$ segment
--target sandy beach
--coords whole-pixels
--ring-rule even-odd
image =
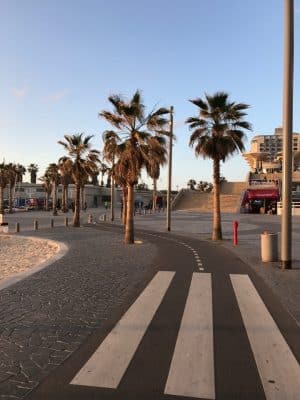
[[[59,246],[55,243],[48,240],[32,238],[28,238],[23,236],[7,235],[0,235],[0,280],[10,277],[16,274],[35,267],[55,255],[59,250]]]

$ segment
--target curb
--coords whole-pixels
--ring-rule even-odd
[[[38,241],[46,241],[53,244],[57,245],[60,249],[53,256],[39,264],[38,264],[32,268],[17,273],[10,277],[5,278],[0,281],[0,291],[20,281],[41,270],[52,264],[56,261],[65,256],[69,249],[69,248],[65,243],[56,241],[49,239],[44,239],[32,236],[24,236],[18,235],[18,237],[22,237],[33,240]]]

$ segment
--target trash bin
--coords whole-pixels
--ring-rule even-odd
[[[278,233],[273,233],[265,231],[261,235],[261,258],[263,262],[269,262],[278,261]]]

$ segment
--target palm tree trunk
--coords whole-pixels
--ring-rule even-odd
[[[220,205],[220,183],[219,185],[220,177],[220,161],[218,158],[214,158],[216,159],[213,159],[213,182],[214,186],[213,199],[213,231],[212,240],[216,241],[218,240],[222,240],[221,218]]]
[[[11,214],[13,211],[13,194],[12,196],[13,191],[13,187],[10,183],[9,188],[9,213]]]
[[[68,212],[69,207],[68,206],[69,199],[68,198],[68,185],[67,183],[64,187],[64,197],[65,201],[64,208],[64,212]]]
[[[124,226],[126,226],[127,214],[127,203],[128,199],[127,192],[127,187],[123,187],[123,191],[122,206],[123,206],[122,213],[122,222]]]
[[[81,210],[84,210],[84,205],[85,201],[84,200],[85,194],[84,190],[84,186],[85,185],[81,186]]]
[[[114,197],[115,191],[115,185],[114,178],[112,178],[111,183],[111,197],[110,214],[111,214],[110,219],[112,221],[114,221],[114,216],[115,200],[115,195]]]
[[[64,214],[66,212],[65,208],[66,210],[65,203],[66,205],[65,192],[65,185],[63,185],[62,194],[62,196],[61,209]]]
[[[54,184],[53,189],[53,216],[57,216],[57,188],[56,184]]]
[[[132,185],[128,185],[128,189],[127,208],[127,213],[125,231],[125,244],[134,244],[134,186]]]
[[[0,186],[0,226],[4,221],[4,187]]]
[[[157,185],[157,181],[154,177],[153,182],[153,186],[152,201],[152,208],[154,212],[156,209],[156,201]]]
[[[75,204],[75,208],[73,222],[73,227],[80,227],[80,202],[81,186],[78,184],[76,184]]]
[[[45,193],[45,211],[49,211],[49,194],[47,190]]]

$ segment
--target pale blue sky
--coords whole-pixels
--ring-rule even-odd
[[[48,163],[56,161],[64,153],[57,143],[66,134],[81,132],[95,135],[93,142],[95,148],[102,148],[101,136],[107,125],[97,117],[98,111],[109,108],[107,97],[113,93],[120,93],[130,97],[137,88],[142,90],[146,105],[150,108],[155,104],[175,108],[175,132],[177,139],[174,149],[174,169],[173,188],[185,186],[189,178],[211,181],[212,166],[209,160],[195,159],[193,150],[188,147],[189,132],[183,121],[196,113],[196,107],[186,100],[221,90],[229,91],[232,100],[251,104],[247,119],[253,124],[254,132],[249,135],[248,146],[252,135],[260,133],[270,134],[282,122],[283,0],[129,0],[125,1],[89,0],[1,0],[0,35],[1,60],[0,67],[0,159],[28,164],[34,162],[40,166],[39,176],[43,174]],[[295,0],[295,37],[294,131],[300,131],[300,72],[299,38],[300,0]],[[228,180],[244,180],[249,167],[239,154],[222,166],[222,173]],[[165,186],[167,174],[163,171],[159,186]]]

